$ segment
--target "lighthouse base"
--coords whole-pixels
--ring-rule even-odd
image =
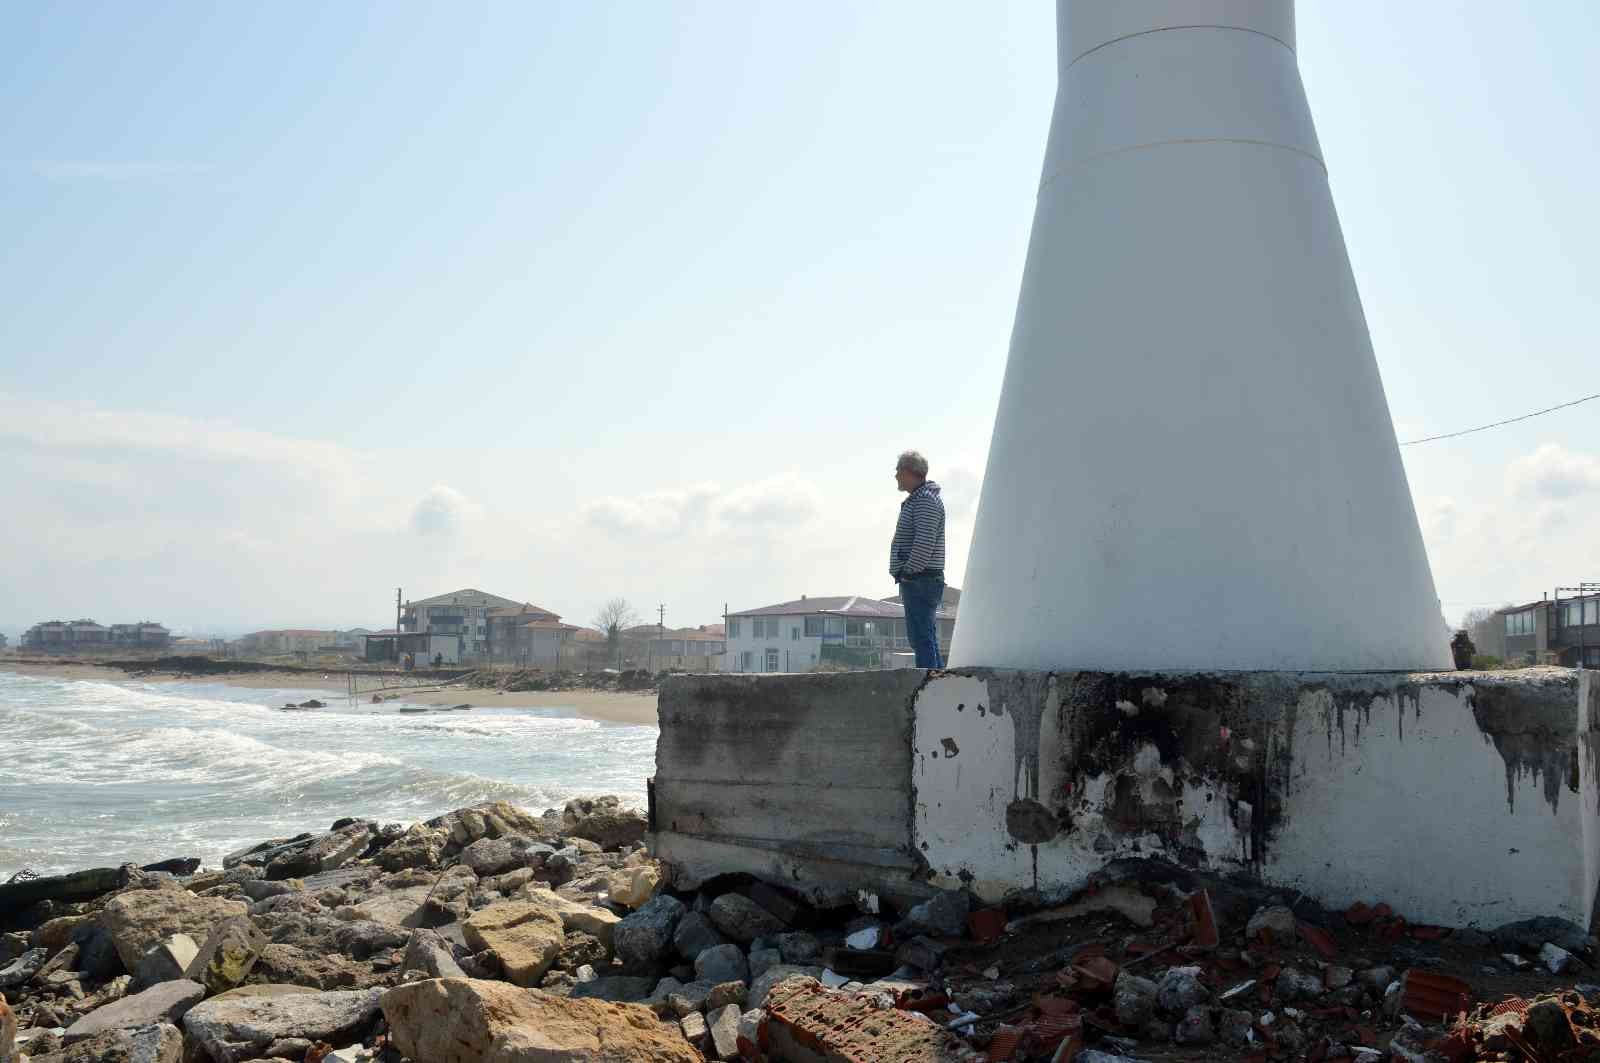
[[[1558,916],[1588,928],[1600,874],[1600,673],[1547,668],[1491,673],[1035,672],[975,668],[941,672],[904,671],[805,675],[674,676],[661,689],[659,745],[651,808],[654,846],[675,885],[687,889],[723,873],[745,873],[789,886],[824,904],[878,895],[903,902],[962,885],[993,902],[1018,889],[1075,889],[1111,861],[1149,856],[1208,871],[1245,874],[1337,907],[1382,900],[1414,923],[1491,926],[1534,916]]]

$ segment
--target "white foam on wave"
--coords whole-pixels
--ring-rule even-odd
[[[583,794],[613,792],[638,805],[653,762],[654,728],[617,728],[548,711],[482,706],[470,712],[398,713],[393,702],[381,707],[352,704],[336,694],[178,683],[141,684],[0,675],[0,787],[7,795],[0,823],[0,873],[27,865],[41,871],[68,870],[112,858],[142,861],[195,854],[212,861],[240,845],[326,827],[346,815],[410,823],[483,801],[506,800],[537,812]],[[313,696],[331,703],[326,709],[284,713],[276,705]]]

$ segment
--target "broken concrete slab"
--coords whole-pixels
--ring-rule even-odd
[[[664,1063],[698,1063],[700,1056],[677,1027],[661,1023],[650,1010],[641,1006],[556,997],[536,990],[522,990],[504,983],[438,978],[395,988],[382,997],[382,1009],[397,1048],[409,1058],[438,1063],[540,1063],[558,1060],[658,1060]]]

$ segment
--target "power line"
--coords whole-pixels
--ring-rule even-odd
[[[1409,446],[1428,442],[1454,438],[1526,420],[1591,401],[1600,397],[1600,393],[1595,393],[1566,403],[1497,422],[1455,432],[1427,437],[1400,443],[1401,446]]]

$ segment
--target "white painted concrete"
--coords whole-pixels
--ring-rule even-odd
[[[1293,0],[1059,0],[1060,87],[951,657],[952,665],[1027,668],[1358,671],[1447,668],[1450,660],[1434,586],[1295,58]]]
[[[1293,730],[1294,779],[1285,803],[1284,824],[1270,848],[1264,875],[1335,907],[1387,900],[1414,922],[1490,927],[1539,915],[1554,915],[1586,927],[1595,893],[1595,869],[1586,861],[1585,840],[1596,827],[1595,804],[1560,781],[1554,809],[1546,800],[1543,777],[1519,770],[1508,782],[1506,761],[1477,726],[1466,689],[1421,688],[1416,703],[1390,697],[1375,698],[1363,719],[1348,711],[1342,729],[1326,692],[1304,692]]]
[[[1033,707],[1038,739],[1006,673],[933,676],[916,696],[913,731],[913,842],[941,887],[966,884],[991,901],[1018,887],[1081,887],[1091,873],[1117,857],[1154,856],[1224,872],[1247,871],[1333,907],[1385,900],[1412,922],[1493,927],[1519,919],[1552,914],[1587,927],[1600,876],[1600,797],[1593,740],[1600,721],[1600,685],[1586,672],[1577,699],[1570,685],[1531,692],[1508,718],[1482,727],[1473,707],[1495,693],[1445,676],[1225,676],[1215,705],[1176,709],[1163,698],[1186,677],[1158,677],[1138,703],[1076,704],[1061,692],[1066,676],[1054,677]],[[1089,774],[1076,768],[1086,751],[1073,746],[1097,714],[1128,714],[1152,714],[1169,732],[1192,731],[1195,710],[1205,725],[1194,761],[1140,743]],[[1007,829],[1007,805],[1030,796],[1058,812],[1058,837],[1038,846],[1019,843]],[[1174,845],[1174,832],[1131,828],[1114,800],[1120,786],[1136,795],[1139,810],[1177,809],[1184,841]],[[1579,789],[1570,789],[1568,755],[1579,749]],[[1270,825],[1251,804],[1264,793],[1274,809]],[[1554,721],[1557,730],[1518,748],[1516,744]],[[1209,725],[1215,707],[1230,723]]]

